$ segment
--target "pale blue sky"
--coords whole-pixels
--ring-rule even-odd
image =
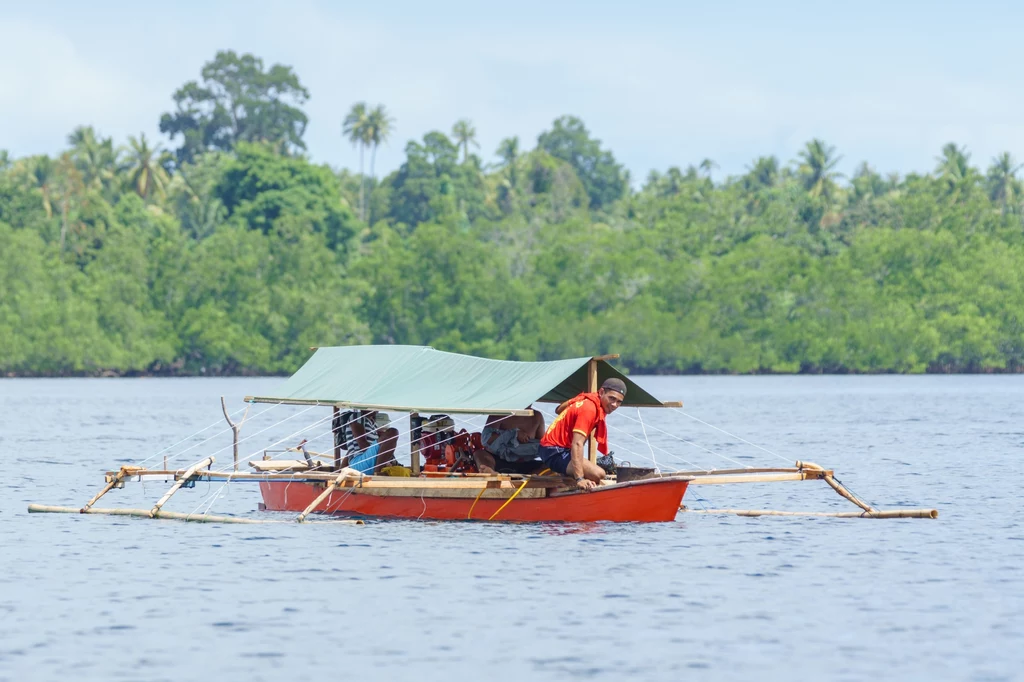
[[[716,175],[739,174],[758,155],[774,154],[789,162],[809,138],[821,137],[837,147],[847,174],[864,159],[883,172],[930,171],[942,145],[950,140],[967,146],[979,166],[1004,149],[1024,160],[1024,40],[1024,5],[1007,2],[860,2],[832,6],[819,2],[542,2],[531,0],[512,3],[432,2],[357,3],[298,0],[291,2],[207,2],[41,2],[0,4],[0,146],[17,155],[59,151],[73,126],[89,123],[120,141],[141,131],[158,138],[158,116],[171,108],[170,95],[220,49],[253,52],[267,62],[291,65],[309,89],[307,146],[313,160],[357,168],[358,156],[340,137],[341,118],[355,100],[386,104],[397,120],[397,134],[378,156],[379,175],[398,167],[406,140],[436,128],[447,132],[456,118],[469,117],[477,127],[483,159],[490,161],[501,137],[518,134],[529,147],[557,115],[577,114],[640,181],[650,170],[714,159],[722,169]]]

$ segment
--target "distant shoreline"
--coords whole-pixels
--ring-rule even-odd
[[[625,373],[634,376],[746,376],[914,376],[937,375],[1015,375],[1024,374],[1024,368],[1002,369],[987,368],[973,371],[955,371],[928,370],[924,372],[907,372],[887,371],[871,372],[837,371],[832,372],[812,371],[790,373],[765,371],[744,373],[724,372],[656,372],[630,371]],[[81,372],[53,373],[9,372],[0,374],[0,379],[104,378],[108,379],[131,378],[285,378],[291,375],[287,373],[273,374],[265,374],[245,372],[228,373],[208,372],[119,372],[107,370],[93,373]]]

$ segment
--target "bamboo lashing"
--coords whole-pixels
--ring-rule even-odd
[[[157,520],[177,520],[202,523],[262,524],[273,523],[292,523],[282,519],[253,519],[236,517],[200,514],[194,513],[190,514],[168,511],[161,511]],[[101,515],[126,516],[144,518],[153,518],[150,510],[125,508],[92,508],[84,512],[78,508],[70,507],[34,504],[29,504],[28,513],[83,513]],[[363,525],[364,521],[344,519],[331,521],[325,523],[337,523],[353,525]]]
[[[144,470],[143,467],[124,465],[120,469],[115,476],[110,478],[104,488],[86,503],[79,511],[82,513],[88,512],[93,505],[110,490],[122,483],[125,477]]]
[[[210,456],[190,466],[182,475],[181,475],[164,495],[154,506],[150,511],[150,516],[155,517],[161,512],[161,508],[170,498],[175,493],[195,474],[198,469],[211,466],[215,460],[214,456]]]

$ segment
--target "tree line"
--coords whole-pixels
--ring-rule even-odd
[[[306,89],[291,68],[225,50],[172,95],[173,108],[160,117],[161,142],[134,135],[120,145],[88,125],[73,130],[62,153],[13,159],[0,150],[0,373],[11,375],[132,374],[256,374],[293,372],[313,346],[359,343],[416,344],[495,358],[538,360],[617,352],[629,371],[659,373],[1020,371],[1024,363],[1024,201],[1017,162],[1006,152],[979,169],[966,149],[951,143],[942,148],[929,172],[883,175],[864,162],[848,179],[837,172],[838,153],[823,140],[810,140],[791,162],[768,156],[754,159],[742,175],[716,178],[713,160],[653,172],[637,183],[577,116],[561,116],[532,143],[510,136],[490,155],[481,151],[474,124],[465,119],[406,143],[401,167],[379,179],[374,168],[377,149],[395,137],[395,121],[383,105],[356,104],[339,119],[339,134],[358,151],[359,172],[313,164],[305,157]]]

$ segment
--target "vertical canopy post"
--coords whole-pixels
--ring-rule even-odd
[[[598,362],[596,358],[591,358],[588,363],[588,392],[592,393],[596,393],[598,389],[598,383],[597,368]],[[597,463],[597,447],[596,436],[593,431],[588,439],[589,447],[589,458],[591,462]]]
[[[419,415],[416,411],[410,414],[410,466],[413,476],[419,476],[421,467],[420,464],[420,453],[421,423]]]
[[[338,432],[339,427],[344,428],[340,424],[339,414],[341,409],[337,406],[333,406],[332,427],[333,446],[334,466],[335,470],[340,470],[342,458]]]

